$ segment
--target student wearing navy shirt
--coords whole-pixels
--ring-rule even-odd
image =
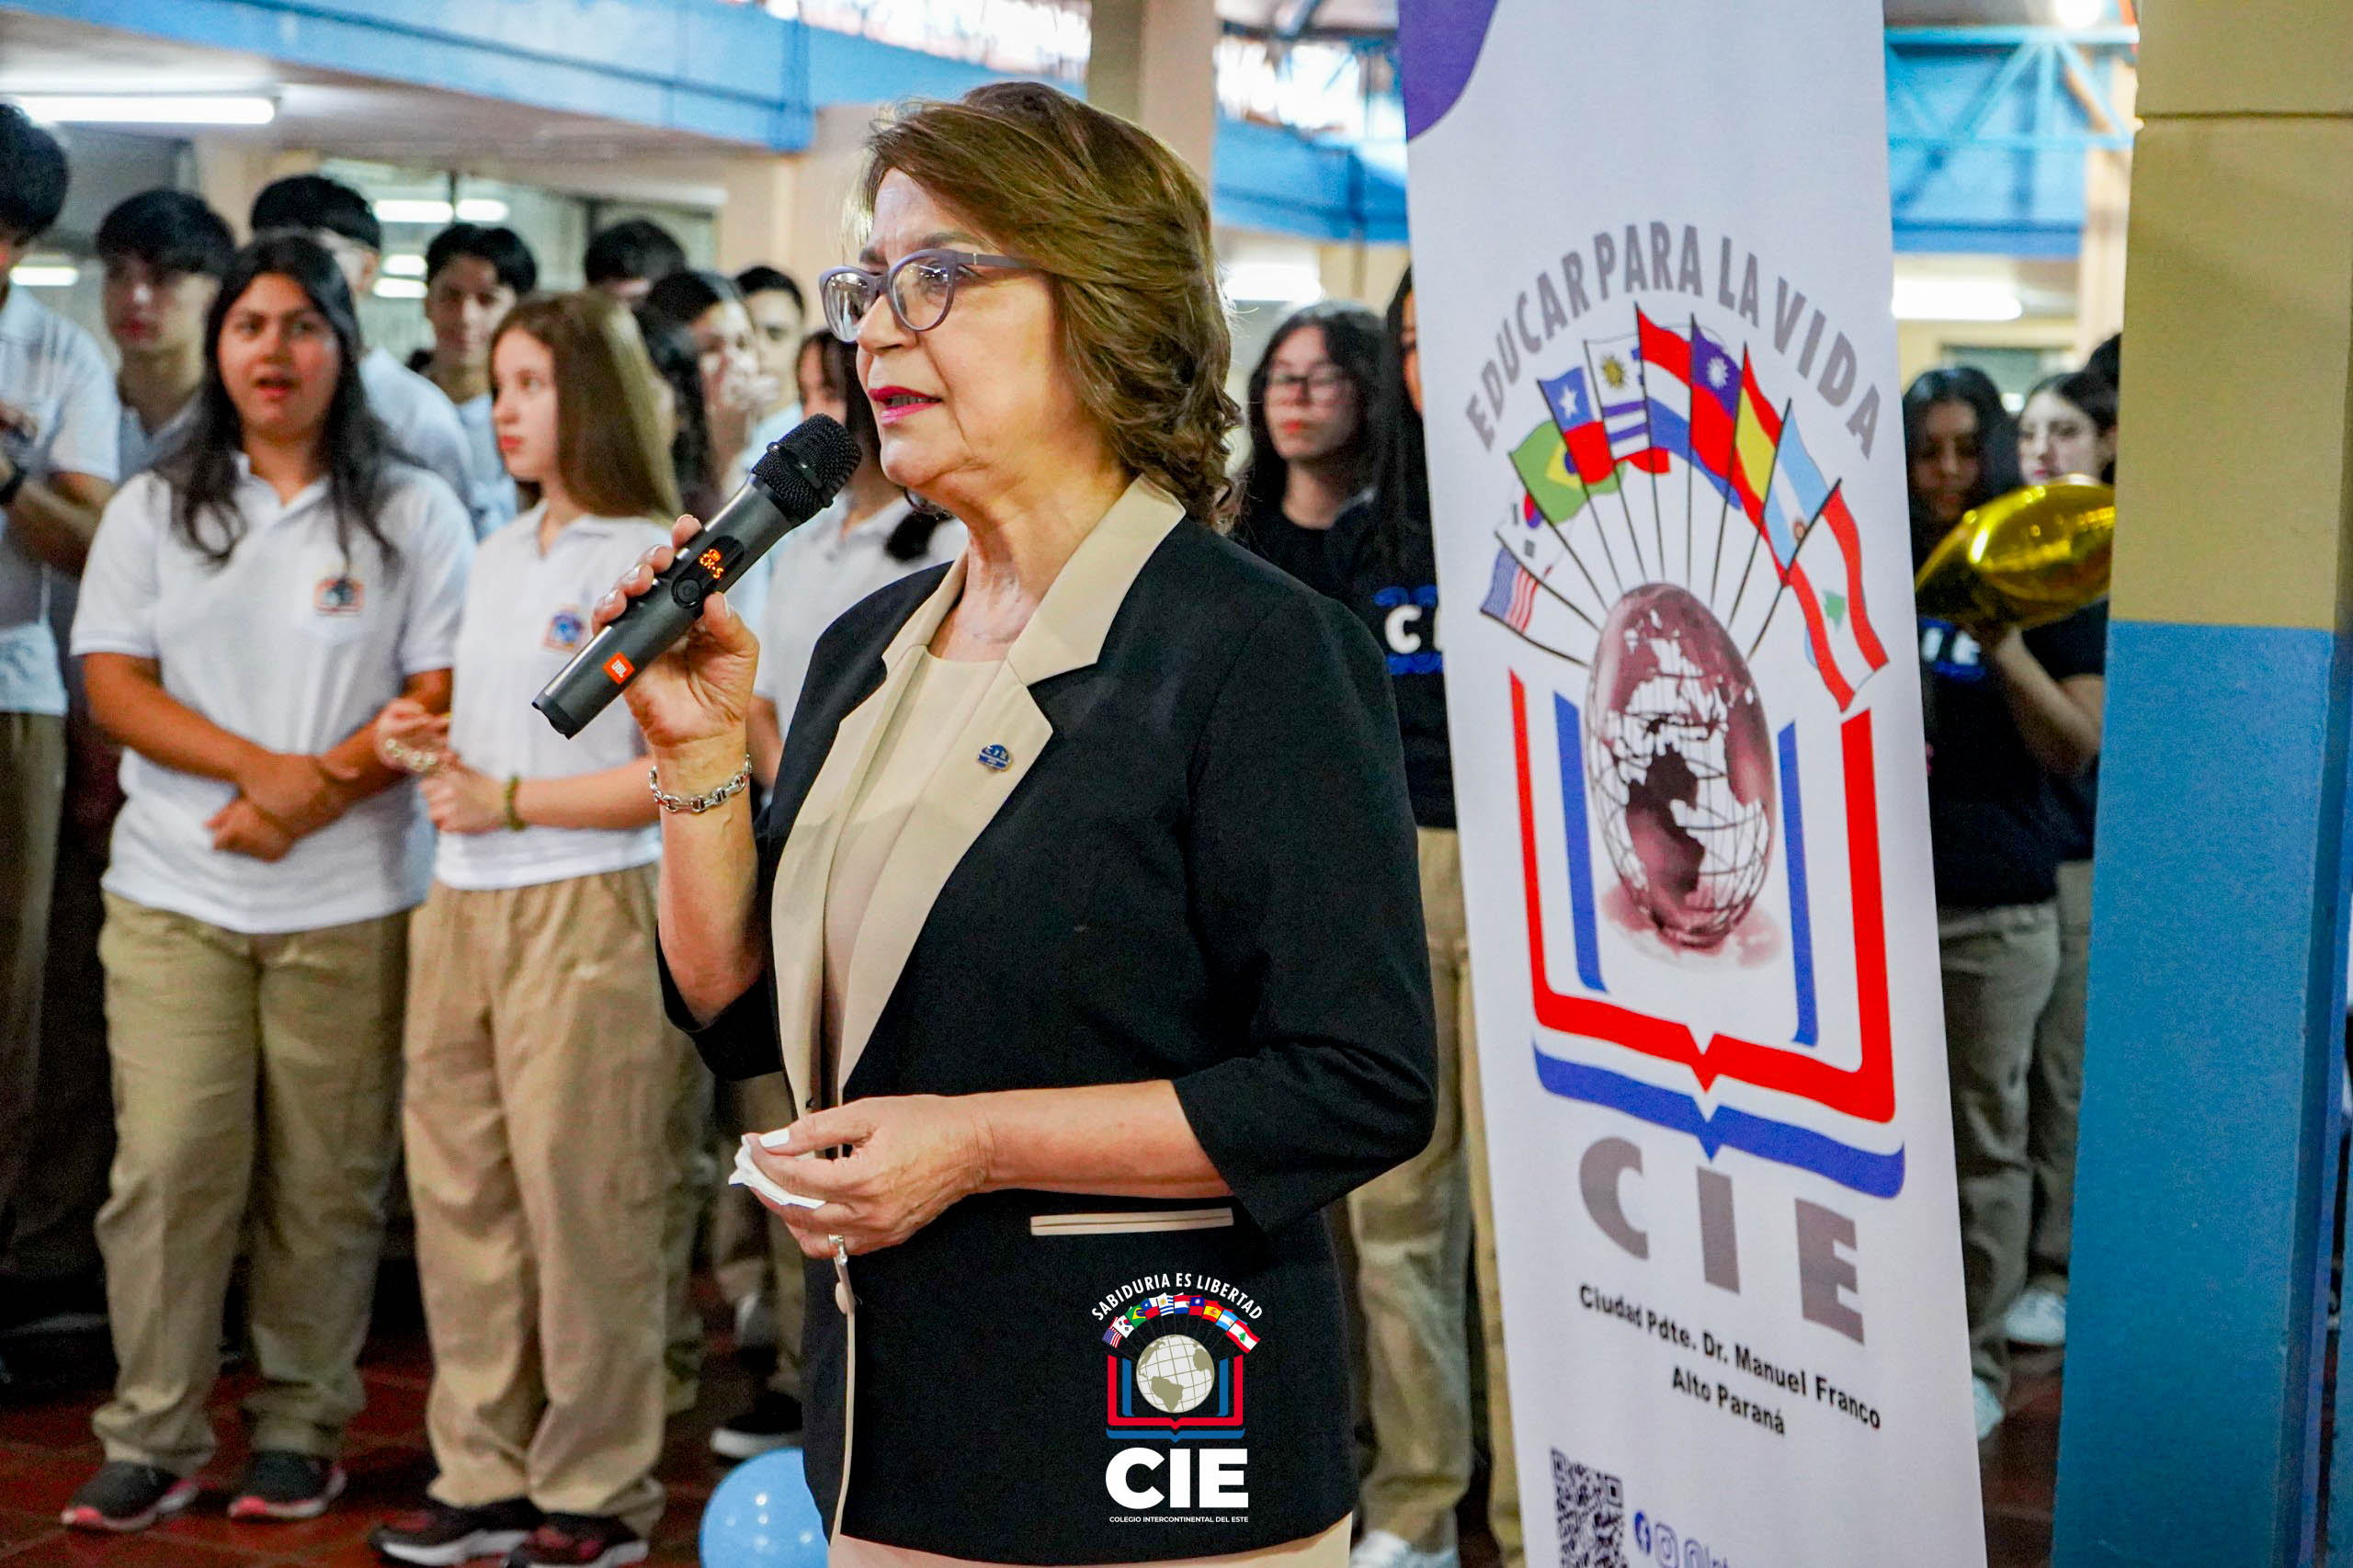
[[[2002,1420],[2010,1369],[2004,1319],[2026,1285],[2033,1185],[2029,1152],[2027,1081],[2037,1024],[2057,984],[2061,949],[2055,885],[2064,829],[2058,787],[2089,770],[2098,750],[2104,687],[2105,606],[2095,606],[2062,622],[2028,631],[1977,631],[1924,619],[1920,632],[1930,816],[1974,1397],[1981,1439]],[[1991,382],[1972,371],[1931,370],[1915,381],[1904,400],[1915,553],[1921,559],[1968,509],[2014,485],[2015,438]]]
[[[1360,1499],[1367,1529],[1351,1556],[1352,1568],[1450,1568],[1458,1560],[1454,1512],[1472,1478],[1473,1438],[1464,1283],[1474,1241],[1490,1418],[1490,1523],[1506,1568],[1523,1562],[1476,1062],[1421,407],[1415,302],[1409,271],[1389,306],[1380,373],[1365,422],[1375,461],[1371,484],[1320,532],[1293,523],[1290,506],[1253,516],[1259,524],[1244,538],[1268,559],[1344,605],[1366,624],[1385,654],[1417,832],[1423,908],[1438,1017],[1439,1110],[1436,1130],[1423,1152],[1349,1195],[1348,1212],[1368,1351],[1368,1399],[1376,1454]],[[1256,402],[1262,423],[1279,410]]]

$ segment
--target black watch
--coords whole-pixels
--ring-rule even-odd
[[[14,501],[28,477],[28,468],[23,463],[11,457],[9,476],[4,481],[0,481],[0,507],[6,507]]]

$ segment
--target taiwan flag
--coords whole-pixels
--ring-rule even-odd
[[[1571,368],[1558,378],[1539,381],[1579,478],[1589,489],[1613,477],[1615,467],[1609,437],[1589,390],[1586,369]]]
[[[1690,441],[1694,464],[1727,492],[1733,478],[1733,445],[1741,392],[1741,367],[1726,347],[1695,324],[1691,339],[1691,400]]]

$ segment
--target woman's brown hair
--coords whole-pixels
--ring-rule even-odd
[[[556,464],[565,490],[586,513],[605,517],[645,517],[666,523],[680,511],[652,364],[629,308],[598,290],[528,297],[511,309],[494,334],[492,351],[508,332],[523,332],[550,349],[558,400]]]
[[[1216,275],[1210,208],[1199,179],[1176,155],[1147,131],[1050,87],[1020,81],[978,86],[954,102],[917,101],[876,124],[859,196],[869,215],[882,179],[893,170],[905,174],[997,245],[1044,269],[1052,291],[1063,358],[1082,402],[1122,465],[1169,491],[1197,519],[1222,528],[1233,508],[1226,441],[1242,415],[1224,388],[1231,355],[1230,327]]]

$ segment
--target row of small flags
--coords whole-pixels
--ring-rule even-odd
[[[1149,1298],[1140,1298],[1111,1322],[1103,1337],[1106,1344],[1116,1348],[1142,1324],[1164,1316],[1191,1316],[1199,1318],[1221,1329],[1245,1354],[1255,1347],[1259,1339],[1244,1323],[1241,1314],[1232,1308],[1202,1296],[1179,1296],[1165,1293]]]
[[[1678,458],[1729,506],[1737,506],[1768,547],[1779,578],[1802,610],[1815,665],[1841,710],[1850,704],[1860,684],[1888,660],[1865,610],[1859,536],[1839,483],[1827,483],[1807,448],[1789,403],[1776,407],[1763,392],[1745,347],[1738,356],[1694,321],[1688,335],[1660,324],[1637,309],[1637,333],[1586,342],[1587,363],[1538,381],[1554,417],[1530,432],[1511,455],[1527,492],[1526,517],[1565,525],[1600,495],[1622,493],[1624,470],[1664,475]],[[1499,554],[1483,611],[1525,633],[1535,611],[1538,583],[1507,549]],[[1826,527],[1838,551],[1840,582],[1829,592],[1819,591],[1798,554],[1817,524]]]

